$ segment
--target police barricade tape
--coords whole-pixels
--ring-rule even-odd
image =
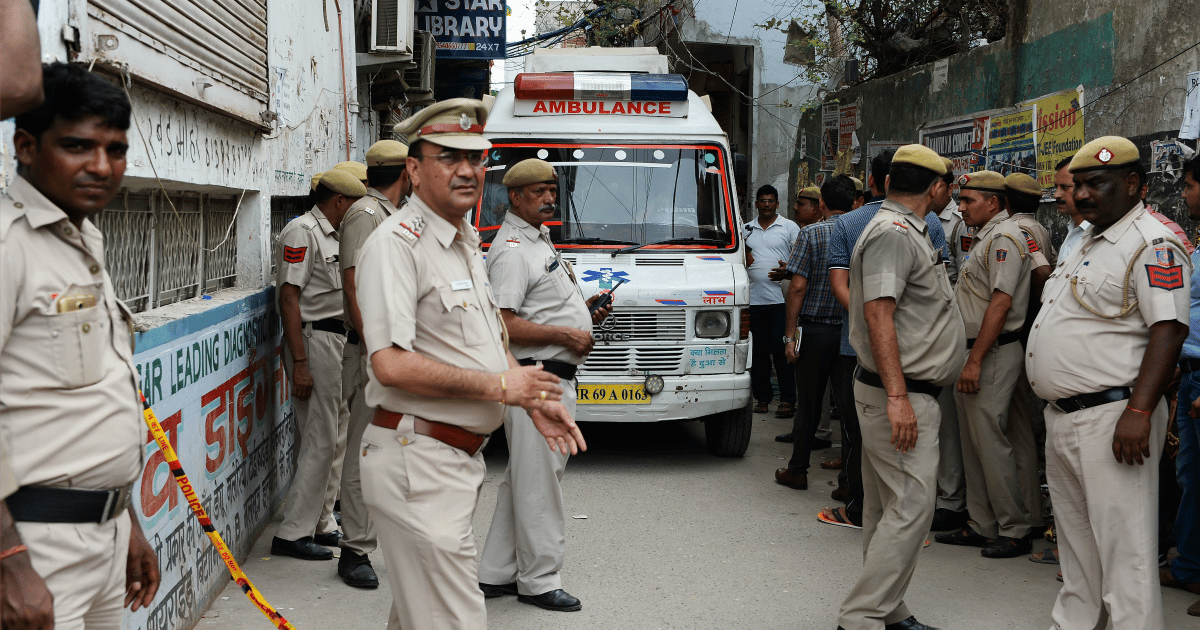
[[[252,603],[280,630],[295,630],[294,626],[270,605],[242,571],[226,544],[216,530],[198,498],[180,463],[174,450],[144,395],[139,390],[139,395],[144,409],[143,413],[145,421],[164,456],[179,487],[183,492],[188,504],[228,569],[232,577]]]

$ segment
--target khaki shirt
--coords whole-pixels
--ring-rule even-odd
[[[373,188],[368,188],[367,195],[359,199],[348,209],[339,226],[339,275],[344,277],[345,271],[355,267],[359,251],[367,238],[383,220],[397,211],[396,207],[383,195]],[[347,330],[353,330],[348,301],[349,297],[343,294],[344,320]]]
[[[1011,296],[1013,300],[1000,333],[1012,332],[1022,329],[1028,308],[1033,259],[1030,255],[1021,229],[1004,212],[1000,212],[979,229],[975,235],[955,291],[955,299],[959,307],[965,327],[966,337],[971,340],[977,337],[994,292],[998,290]]]
[[[1043,292],[1043,305],[1034,323],[1026,353],[1026,365],[1031,385],[1037,396],[1050,401],[1078,395],[1099,392],[1112,387],[1133,387],[1150,336],[1149,327],[1157,322],[1174,320],[1188,326],[1191,261],[1173,233],[1145,211],[1141,203],[1097,236],[1091,226],[1084,233],[1080,246],[1051,273]]]
[[[864,303],[883,298],[894,298],[898,306],[893,317],[899,349],[901,367],[905,377],[946,386],[957,380],[966,359],[964,326],[946,274],[941,265],[941,253],[934,248],[926,232],[927,223],[903,205],[886,199],[858,240],[851,256],[850,271],[850,342],[865,369],[878,372],[871,348],[863,307]]]
[[[544,225],[537,229],[509,210],[493,241],[486,264],[497,306],[514,311],[518,317],[534,324],[576,328],[591,334],[592,327],[591,317],[577,281],[568,263],[562,260],[550,239],[549,229]],[[523,346],[513,344],[510,349],[517,359],[555,360],[580,365],[586,357],[576,355],[563,345]]]
[[[1047,264],[1052,266],[1056,264],[1056,252],[1045,229],[1032,213],[1015,214],[1011,217],[1026,234],[1027,247],[1034,257],[1034,268]]]
[[[11,471],[17,484],[106,489],[130,484],[140,475],[145,433],[131,344],[131,313],[117,297],[104,264],[103,236],[88,219],[77,229],[64,212],[19,175],[0,201],[0,403],[0,455],[7,452]],[[60,312],[60,305],[83,304],[82,308]]]
[[[508,369],[504,327],[490,287],[477,234],[465,219],[456,227],[436,214],[415,194],[404,208],[384,220],[366,241],[360,252],[356,275],[358,301],[364,323],[363,336],[369,356],[385,348],[395,346],[456,367],[498,373]],[[504,406],[498,402],[430,398],[380,384],[369,360],[366,399],[368,405],[463,427],[478,434],[489,434],[503,423]]]
[[[947,270],[951,284],[956,285],[959,280],[961,271],[970,247],[971,238],[955,202],[951,201],[937,216],[941,222],[950,254]]]
[[[310,322],[331,318],[343,318],[342,280],[339,268],[339,246],[337,233],[318,207],[314,206],[311,210],[288,223],[280,233],[276,278],[277,292],[285,284],[295,285],[301,289],[299,300],[302,322]]]

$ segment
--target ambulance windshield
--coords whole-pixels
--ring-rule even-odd
[[[672,239],[671,248],[716,249],[733,248],[732,209],[729,198],[725,151],[718,145],[667,145],[548,143],[517,143],[493,140],[484,191],[475,222],[485,242],[491,242],[508,209],[510,200],[502,181],[506,169],[527,158],[540,158],[554,165],[558,180],[558,208],[553,220],[547,222],[553,242],[569,246],[609,248],[645,244]],[[639,251],[654,251],[654,246]]]

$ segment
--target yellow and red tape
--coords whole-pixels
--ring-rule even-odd
[[[188,504],[241,590],[260,611],[280,630],[295,630],[294,626],[272,607],[245,575],[203,508],[164,431],[144,395],[139,391],[143,408],[144,419],[166,460],[175,480],[184,494]]]

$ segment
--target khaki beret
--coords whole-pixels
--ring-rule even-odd
[[[317,173],[312,176],[310,187],[310,191],[315,191],[319,183],[321,178],[324,173]]]
[[[1042,190],[1035,180],[1030,176],[1024,173],[1015,172],[1008,175],[1005,179],[1005,184],[1008,192],[1012,192],[1041,197]]]
[[[404,166],[408,155],[408,148],[404,144],[394,140],[386,139],[375,143],[366,151],[366,167],[391,166]]]
[[[943,158],[930,148],[917,144],[909,144],[901,147],[896,151],[892,160],[892,164],[908,164],[928,169],[939,175],[944,175],[948,172]]]
[[[336,164],[333,169],[341,170],[350,174],[360,181],[367,181],[367,176],[366,165],[355,161],[347,161]]]
[[[516,188],[530,184],[546,182],[556,182],[556,175],[552,166],[547,162],[533,157],[522,161],[510,168],[504,176],[502,181],[503,185],[509,188]]]
[[[493,145],[481,136],[487,119],[487,108],[482,101],[464,98],[455,98],[439,102],[423,109],[401,123],[395,130],[406,138],[410,146],[418,140],[425,140],[447,148],[477,151],[487,150]]]
[[[805,198],[815,200],[821,200],[821,195],[820,188],[816,186],[809,186],[802,189],[799,194],[799,198]]]
[[[952,174],[954,169],[954,165],[953,161],[948,158],[942,157],[943,162],[946,167],[948,173]]]
[[[985,170],[962,175],[956,180],[961,190],[978,190],[993,193],[1005,194],[1006,190],[1006,181],[1003,175],[993,171]]]
[[[320,184],[339,194],[352,198],[359,198],[365,196],[367,192],[366,188],[361,181],[356,178],[345,169],[339,169],[335,168],[325,172],[320,179]]]
[[[854,182],[856,191],[860,192],[864,192],[865,188],[863,181],[860,179],[855,177],[851,177],[852,181]]]
[[[1068,167],[1070,173],[1081,171],[1122,167],[1139,161],[1140,157],[1137,147],[1128,139],[1118,136],[1103,136],[1085,144],[1073,157]]]

